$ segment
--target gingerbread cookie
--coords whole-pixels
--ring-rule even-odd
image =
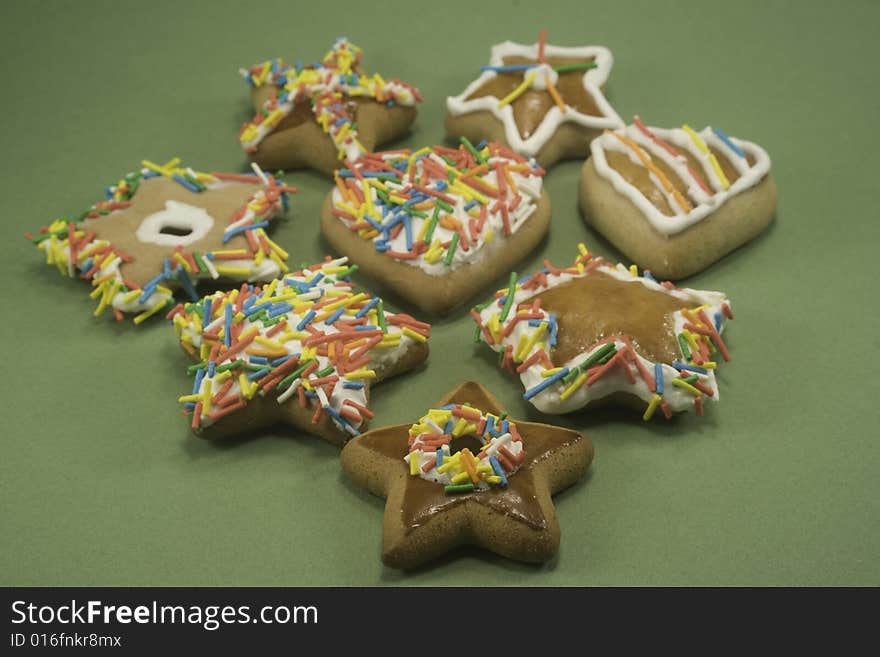
[[[335,172],[336,187],[327,196],[322,209],[322,233],[336,250],[346,253],[368,273],[426,312],[441,314],[472,296],[488,282],[502,275],[535,248],[549,227],[550,201],[542,186],[544,170],[498,143],[472,145],[466,138],[458,149],[436,147],[365,155],[348,168]]]
[[[416,422],[374,429],[350,441],[342,451],[342,468],[355,482],[387,500],[384,514],[382,560],[394,568],[413,568],[461,545],[476,545],[512,559],[528,562],[548,561],[558,550],[560,531],[551,496],[576,482],[587,471],[593,455],[591,440],[572,430],[544,424],[509,420],[497,399],[477,382],[463,382]]]
[[[659,283],[646,271],[639,277],[636,267],[611,266],[579,245],[581,254],[572,266],[559,270],[546,261],[544,269],[519,281],[513,273],[508,289],[500,290],[493,301],[470,311],[478,324],[477,337],[500,354],[502,366],[518,374],[525,388],[524,398],[543,412],[557,414],[578,410],[591,402],[605,398],[647,402],[643,418],[648,421],[658,409],[669,419],[673,413],[692,410],[702,416],[704,400],[717,401],[719,394],[714,372],[717,352],[726,361],[731,357],[721,336],[727,319],[732,319],[731,303],[723,293],[674,287],[670,282]]]
[[[489,66],[482,67],[482,74],[459,95],[447,99],[446,129],[451,135],[467,137],[475,142],[483,139],[503,141],[520,154],[535,158],[541,166],[547,167],[560,160],[587,157],[590,142],[604,130],[623,127],[622,121],[604,97],[602,90],[612,67],[612,55],[608,49],[600,46],[564,47],[546,44],[546,32],[542,30],[538,44],[526,45],[508,41],[492,47]]]
[[[304,66],[299,62],[291,66],[277,58],[240,71],[252,90],[252,101],[257,114],[253,120],[243,125],[238,138],[251,159],[265,168],[276,169],[312,168],[328,173],[380,145],[404,135],[416,117],[415,103],[422,100],[417,89],[396,79],[386,81],[379,74],[367,75],[361,69],[362,50],[341,37],[320,63]]]
[[[287,271],[287,253],[269,238],[265,229],[288,204],[288,193],[296,191],[257,169],[256,175],[198,172],[180,166],[178,158],[159,166],[144,159],[141,169],[106,189],[106,198],[75,217],[57,219],[35,237],[28,235],[63,275],[90,280],[94,288],[91,297],[98,300],[95,316],[111,308],[119,321],[125,313],[137,313],[133,321],[138,324],[167,307],[173,300],[173,288],[182,288],[192,300],[197,300],[196,281],[207,278],[240,281],[270,280]]]
[[[381,298],[355,292],[347,277],[357,268],[349,266],[346,258],[329,259],[261,286],[243,285],[240,290],[218,292],[196,303],[180,304],[168,314],[184,350],[199,362],[188,370],[195,378],[191,394],[179,398],[195,432],[205,438],[218,438],[251,431],[276,423],[284,423],[339,445],[360,432],[372,416],[367,404],[371,385],[417,366],[427,358],[430,326],[407,315],[385,312]]]
[[[770,160],[766,152],[756,144],[729,137],[720,129],[708,127],[698,134],[686,125],[679,129],[648,128],[636,117],[632,125],[605,134],[591,143],[592,157],[584,164],[580,180],[579,199],[585,222],[600,232],[629,258],[659,277],[678,279],[698,272],[755,237],[770,224],[776,209],[776,186],[770,174]]]

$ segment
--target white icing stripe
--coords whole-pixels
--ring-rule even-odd
[[[593,58],[598,67],[586,71],[583,77],[583,85],[586,92],[594,101],[601,113],[601,117],[582,113],[567,105],[564,113],[555,105],[550,109],[534,133],[526,139],[522,138],[513,116],[513,109],[510,104],[499,108],[499,99],[489,96],[468,100],[469,96],[498,75],[493,71],[486,71],[468,86],[461,95],[447,98],[447,110],[454,116],[480,111],[489,111],[504,124],[506,142],[517,152],[533,158],[564,122],[571,122],[584,127],[599,129],[613,129],[623,127],[623,122],[605,98],[600,88],[606,81],[613,63],[612,53],[607,48],[599,46],[571,47],[552,46],[548,44],[545,48],[545,57]],[[491,48],[490,66],[503,66],[505,57],[520,56],[536,60],[538,56],[538,44],[527,45],[506,41]],[[536,88],[540,88],[542,82],[538,82]]]
[[[688,194],[697,204],[687,213],[667,194],[670,208],[676,213],[672,216],[664,214],[614,168],[609,165],[605,156],[606,151],[626,153],[632,161],[642,166],[641,161],[632,155],[632,150],[611,134],[602,135],[591,143],[592,162],[598,174],[610,182],[616,191],[624,195],[641,211],[656,230],[667,235],[674,235],[704,219],[732,197],[758,184],[768,174],[771,163],[768,154],[759,146],[751,142],[730,138],[734,144],[756,160],[751,166],[717,137],[710,126],[697,134],[707,145],[721,151],[741,175],[726,191],[708,156],[698,149],[688,134],[683,129],[671,129],[649,128],[652,133],[678,150],[685,150],[696,159],[714,191],[712,196],[706,195],[705,191],[692,189],[696,184],[686,167],[684,157],[674,158],[642,133],[634,124],[617,131],[638,144],[652,158],[661,160],[672,168],[679,177],[688,187]],[[662,185],[652,175],[652,180],[664,192]]]

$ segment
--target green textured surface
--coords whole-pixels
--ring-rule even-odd
[[[443,2],[421,8],[400,28],[409,4],[335,2],[327,13],[316,3],[153,2],[16,2],[0,8],[0,69],[4,83],[0,238],[6,359],[0,455],[0,584],[60,585],[673,584],[880,584],[877,407],[873,378],[878,354],[876,294],[869,285],[877,266],[876,161],[878,98],[874,69],[879,3],[683,3],[578,2],[534,3]],[[158,161],[178,155],[198,169],[244,170],[235,134],[249,107],[236,69],[273,56],[312,61],[343,33],[365,49],[365,68],[418,84],[426,98],[413,132],[401,145],[417,146],[442,140],[445,95],[460,92],[488,59],[489,45],[508,38],[532,43],[543,25],[554,44],[607,44],[616,58],[607,93],[622,117],[638,113],[651,125],[712,124],[761,144],[770,152],[780,193],[778,220],[763,237],[686,283],[729,293],[737,315],[726,334],[735,359],[719,371],[723,399],[701,421],[692,415],[647,425],[626,410],[565,416],[560,422],[583,429],[594,439],[597,456],[588,479],[556,499],[563,537],[559,558],[541,567],[522,566],[472,550],[407,575],[383,568],[379,559],[383,502],[348,484],[338,466],[337,450],[315,438],[266,434],[220,446],[191,437],[175,400],[188,389],[187,364],[165,322],[138,327],[92,316],[87,284],[58,277],[21,234],[99,199],[102,189],[145,157]],[[519,382],[494,368],[487,348],[472,344],[472,323],[464,310],[436,323],[428,367],[375,389],[376,425],[411,421],[458,381],[474,377],[490,387],[518,418],[545,419],[522,400]],[[578,240],[615,259],[620,255],[585,228],[575,207],[579,162],[554,167],[546,182],[555,207],[551,235],[519,271],[531,271],[545,258],[568,264]],[[274,234],[298,262],[323,255],[316,218],[330,182],[314,173],[295,173],[284,178],[301,187],[290,218]]]

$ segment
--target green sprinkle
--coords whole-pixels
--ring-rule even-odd
[[[346,278],[358,271],[359,267],[358,265],[352,265],[344,271],[338,273],[336,277],[338,281],[338,279]]]
[[[255,364],[249,363],[244,364],[244,369],[248,371],[260,371],[266,368],[268,366],[266,365]]]
[[[436,205],[443,209],[448,213],[453,213],[454,209],[451,205],[439,199],[436,200]]]
[[[562,65],[552,68],[557,73],[564,73],[574,71],[588,70],[589,69],[597,68],[599,66],[594,62],[588,62],[584,63],[577,63]]]
[[[448,494],[452,494],[470,492],[474,491],[474,486],[471,482],[466,484],[452,485],[445,486],[445,492]]]
[[[208,269],[204,261],[199,253],[193,252],[192,254],[199,268],[199,273],[203,272],[208,271]]]
[[[680,333],[677,337],[683,356],[686,361],[691,359],[691,353],[684,335]]]
[[[314,358],[307,361],[280,382],[277,390],[282,391],[289,387],[301,374],[301,373],[307,369],[312,362],[316,362]]]
[[[454,161],[450,158],[448,156],[442,155],[441,156],[441,157],[448,165],[454,169],[456,165]]]
[[[244,364],[244,359],[238,359],[231,362],[217,367],[215,372],[223,372],[229,370],[236,369]]]
[[[474,342],[479,343],[481,339],[481,329],[480,325],[476,325],[475,328]],[[502,351],[502,355],[503,357],[503,353]]]
[[[700,379],[697,375],[693,375],[691,376],[685,377],[681,377],[683,381],[684,381],[689,384],[692,384]]]
[[[457,232],[453,234],[451,242],[448,248],[444,258],[444,265],[450,266],[452,262],[456,248],[460,238],[460,234]]]
[[[508,413],[506,412],[502,412],[498,417],[498,422],[502,422],[503,421],[508,417]]]
[[[569,383],[594,364],[604,362],[614,356],[617,350],[615,343],[609,342],[595,351],[584,361],[576,367],[572,368],[568,375],[563,378],[563,383]]]
[[[334,371],[334,365],[329,366],[316,372],[314,377],[321,378],[327,376]]]
[[[490,305],[491,301],[486,303],[478,304],[473,307],[476,311],[481,313],[486,308]]]
[[[187,368],[187,375],[193,375],[197,371],[207,366],[207,361],[203,361],[199,363],[192,365]]]
[[[428,228],[425,235],[425,243],[430,244],[432,239],[435,228],[439,219],[439,215],[440,207],[435,206],[433,214],[430,220]]]
[[[500,321],[506,321],[506,320],[513,305],[516,288],[517,275],[516,272],[511,272],[508,285],[506,299],[500,315]]]
[[[377,305],[377,318],[378,324],[383,333],[387,334],[388,331],[385,320],[383,299],[382,301],[381,297]]]
[[[467,137],[461,136],[461,142],[471,153],[477,161],[478,163],[482,164],[486,161],[484,159],[476,149]]]

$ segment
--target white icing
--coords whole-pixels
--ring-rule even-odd
[[[620,174],[608,164],[605,153],[609,151],[626,154],[632,162],[642,166],[641,162],[631,149],[612,134],[605,134],[591,142],[592,163],[598,174],[610,182],[616,191],[627,197],[642,213],[656,230],[666,235],[674,235],[703,220],[732,197],[758,184],[768,173],[771,165],[769,156],[761,147],[751,142],[730,138],[735,145],[756,160],[751,167],[747,161],[732,150],[708,127],[696,134],[709,146],[722,152],[741,175],[726,191],[707,154],[702,153],[683,129],[648,128],[658,137],[680,151],[686,151],[695,158],[714,192],[710,197],[694,180],[688,169],[683,154],[675,157],[656,144],[634,124],[617,131],[636,142],[652,159],[659,159],[671,167],[679,178],[688,185],[687,193],[694,206],[687,214],[674,198],[665,190],[659,180],[651,174],[652,181],[664,194],[671,209],[676,213],[672,216],[664,214]]]
[[[204,208],[168,199],[165,204],[165,209],[151,214],[145,217],[137,229],[135,235],[139,241],[170,247],[186,246],[200,240],[206,236],[214,224],[214,219]],[[171,228],[183,231],[190,231],[185,235],[175,235],[162,232],[163,228]]]
[[[577,58],[593,58],[598,67],[586,71],[583,76],[584,90],[592,97],[602,116],[585,114],[568,105],[564,113],[555,105],[548,112],[535,131],[527,139],[523,139],[515,122],[511,104],[498,108],[499,99],[491,95],[467,100],[469,96],[498,75],[495,71],[485,71],[459,95],[447,98],[447,110],[454,116],[480,111],[489,111],[503,124],[507,143],[516,151],[527,156],[535,156],[564,122],[571,122],[580,126],[597,129],[614,129],[624,126],[623,122],[605,98],[600,88],[606,81],[613,63],[612,53],[607,48],[599,46],[571,47],[554,46],[546,44],[544,55]],[[506,41],[491,48],[490,66],[503,66],[505,57],[517,56],[538,59],[538,44],[527,45]],[[539,73],[532,84],[546,85]]]

